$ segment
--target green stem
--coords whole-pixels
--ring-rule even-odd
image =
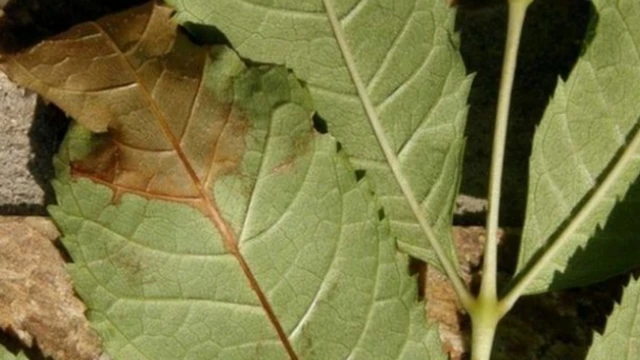
[[[487,215],[487,237],[484,254],[483,271],[482,281],[478,298],[469,311],[472,321],[471,360],[490,360],[497,324],[504,313],[497,300],[497,236],[498,232],[501,190],[506,140],[510,105],[515,74],[520,40],[527,9],[533,0],[510,0],[507,38],[505,46],[494,134],[489,182],[489,207]]]
[[[358,72],[352,55],[343,33],[341,25],[329,0],[323,0],[329,21],[350,75],[368,119],[382,151],[393,174],[406,200],[435,253],[445,273],[452,283],[459,299],[465,309],[470,308],[475,301],[460,278],[454,265],[439,243],[433,230],[427,221],[424,211],[416,199],[409,183],[402,171],[401,166],[395,152],[389,142],[362,80]]]
[[[519,43],[527,9],[532,0],[509,0],[509,11],[508,30],[505,48],[501,78],[494,135],[489,183],[489,206],[487,216],[487,232],[483,266],[483,276],[480,291],[480,298],[497,300],[497,240],[498,234],[502,177],[509,112],[513,85],[517,61]]]
[[[497,304],[495,300],[484,301],[480,298],[470,313],[472,321],[471,360],[489,360],[491,355],[492,348],[497,326],[501,316],[498,310]]]

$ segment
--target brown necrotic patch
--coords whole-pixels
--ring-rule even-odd
[[[208,55],[211,49],[194,45],[170,21],[171,10],[159,7],[152,10],[147,5],[128,12],[109,16],[95,22],[82,24],[13,58],[5,64],[17,81],[25,81],[64,109],[82,125],[94,131],[107,131],[89,156],[72,164],[72,174],[97,181],[114,189],[115,201],[123,193],[130,192],[147,197],[197,202],[202,200],[201,188],[209,187],[219,176],[234,173],[243,159],[249,123],[244,116],[205,82],[206,72],[216,65]]]

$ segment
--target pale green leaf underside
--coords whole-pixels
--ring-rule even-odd
[[[424,312],[417,300],[415,279],[408,274],[406,257],[398,254],[384,224],[378,221],[378,206],[366,181],[357,182],[354,171],[332,137],[312,132],[308,92],[285,69],[249,70],[237,75],[239,59],[228,52],[218,57],[215,70],[230,78],[220,83],[233,83],[233,106],[247,113],[251,123],[240,173],[219,177],[210,190],[220,212],[238,236],[241,251],[300,359],[444,359],[436,329],[424,326]],[[70,269],[78,292],[90,309],[90,319],[104,339],[107,352],[115,359],[225,359],[288,359],[286,352],[234,256],[227,253],[219,233],[207,217],[191,206],[125,194],[114,205],[110,189],[83,179],[72,182],[63,172],[54,184],[59,204],[50,210],[65,235],[63,241],[74,261]],[[71,133],[60,158],[73,158],[87,151],[87,134],[78,129]]]
[[[0,346],[0,360],[28,360],[28,358],[21,352],[16,355],[10,352],[5,348],[1,345]]]
[[[620,305],[616,304],[612,314],[608,319],[604,335],[594,334],[594,339],[586,360],[635,360],[640,358],[640,282],[632,278],[625,290]]]
[[[528,204],[518,267],[521,271],[530,259],[540,251],[563,225],[564,221],[574,215],[618,160],[622,150],[637,133],[637,127],[640,116],[640,3],[635,0],[594,0],[598,18],[593,38],[572,72],[566,83],[560,81],[535,137],[531,159]],[[605,222],[616,202],[623,198],[628,188],[640,172],[640,163],[637,153],[618,178],[616,184],[598,204],[597,208],[554,258],[553,262],[542,271],[526,292],[531,293],[590,283],[624,271],[640,262],[640,247],[636,246],[637,238],[637,215],[640,210],[640,189],[632,189],[624,202],[618,205],[606,227]],[[596,230],[604,225],[605,230]]]
[[[342,0],[333,2],[341,22],[359,72],[364,81],[392,145],[396,150],[404,172],[453,262],[457,263],[450,233],[453,207],[459,184],[467,96],[470,84],[461,59],[452,43],[450,31],[453,25],[453,12],[440,0],[403,0],[397,1]],[[298,77],[307,82],[319,114],[328,122],[329,132],[340,141],[354,166],[366,170],[372,180],[391,223],[392,234],[399,239],[401,248],[422,259],[437,263],[389,168],[369,125],[328,22],[321,0],[297,0],[270,2],[254,0],[205,2],[193,0],[169,0],[177,10],[176,19],[197,35],[206,37],[206,31],[189,23],[212,25],[222,30],[241,56],[260,62],[283,64],[292,69]]]

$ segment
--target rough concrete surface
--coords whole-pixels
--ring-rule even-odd
[[[29,170],[29,162],[33,156],[30,145],[29,132],[35,114],[37,102],[37,95],[29,93],[10,82],[4,74],[0,73],[0,201],[0,205],[43,204],[45,196],[44,191],[38,184],[36,180]]]
[[[56,151],[67,125],[68,121],[64,115],[54,107],[46,105],[34,94],[18,87],[9,81],[5,75],[0,72],[0,215],[46,215],[45,205],[52,203],[54,198],[50,183],[53,176],[52,156]]]

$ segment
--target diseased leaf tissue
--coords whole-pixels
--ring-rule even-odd
[[[63,241],[74,261],[70,268],[77,291],[90,309],[90,318],[104,340],[106,351],[115,359],[303,359],[372,358],[406,359],[443,358],[436,332],[424,325],[424,311],[416,301],[416,284],[408,273],[406,256],[397,255],[385,221],[378,220],[378,205],[367,180],[357,181],[354,171],[331,136],[316,134],[311,126],[312,106],[308,91],[285,68],[246,67],[232,50],[220,46],[208,48],[195,46],[170,21],[171,9],[150,4],[78,26],[11,58],[3,66],[14,80],[37,91],[58,105],[84,127],[101,134],[93,135],[79,127],[70,132],[58,161],[59,178],[54,184],[59,204],[49,210],[64,234]]]

